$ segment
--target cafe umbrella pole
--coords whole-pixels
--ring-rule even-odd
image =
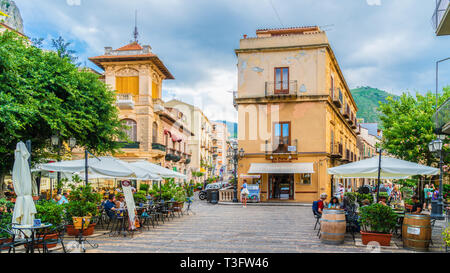
[[[380,185],[381,168],[381,165],[382,151],[380,147],[379,152],[379,158],[378,173],[378,177],[377,194],[377,204],[379,201]]]

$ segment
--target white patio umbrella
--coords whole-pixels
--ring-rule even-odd
[[[435,175],[439,174],[439,169],[411,162],[385,156],[381,156],[381,164],[380,179],[405,179],[415,175]],[[328,169],[328,173],[332,175],[336,178],[378,178],[378,171],[380,164],[378,156],[372,158]]]
[[[164,178],[172,178],[187,179],[187,176],[178,172],[168,169],[153,163],[146,161],[142,160],[144,161],[139,161],[130,163],[130,165],[138,167],[142,169],[144,169],[152,173],[154,173]]]
[[[88,162],[89,174],[104,176],[106,178],[118,178],[144,180],[161,180],[161,177],[147,170],[131,165],[131,164],[113,157],[102,157],[98,158],[89,158]],[[85,169],[85,159],[79,160],[65,161],[46,164],[41,164],[36,171],[53,171],[67,173],[84,173]]]
[[[32,189],[31,174],[28,162],[30,155],[24,143],[23,142],[19,142],[15,151],[15,160],[13,168],[12,178],[15,192],[17,196],[12,219],[12,223],[15,223],[23,225],[33,225],[34,220],[34,216],[37,212],[35,206],[32,196]]]

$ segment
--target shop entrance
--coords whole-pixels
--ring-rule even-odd
[[[274,174],[269,176],[269,199],[278,200],[294,200],[294,175],[292,174]]]

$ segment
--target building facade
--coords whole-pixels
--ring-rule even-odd
[[[153,54],[150,46],[146,45],[142,46],[136,42],[132,43],[118,49],[114,50],[110,47],[106,47],[104,55],[88,58],[99,67],[104,70],[104,77],[105,83],[111,87],[117,94],[117,106],[120,111],[119,116],[129,128],[127,134],[132,143],[124,145],[123,152],[118,157],[128,161],[147,160],[164,166],[167,149],[165,145],[164,125],[161,117],[165,117],[164,110],[164,104],[162,100],[162,85],[164,80],[171,79],[175,79],[157,55]]]
[[[224,176],[227,172],[227,151],[228,129],[226,123],[220,122],[212,122],[213,128],[213,146],[214,154],[213,158],[214,162],[214,176],[218,176],[222,181],[224,178]]]
[[[213,125],[205,115],[199,108],[176,99],[165,102],[165,106],[176,109],[182,113],[186,118],[186,125],[188,129],[194,136],[189,141],[189,146],[191,154],[191,170],[195,172],[203,172],[204,174],[202,180],[215,176],[213,175],[214,165],[213,167],[214,160],[213,137]]]
[[[235,50],[238,60],[238,89],[234,101],[238,111],[238,139],[239,149],[244,149],[245,155],[238,163],[239,187],[243,182],[260,184],[261,192],[261,201],[281,200],[301,202],[310,202],[317,199],[323,191],[331,195],[333,191],[332,177],[327,174],[327,169],[348,162],[357,161],[358,153],[356,139],[358,132],[356,117],[357,107],[344,78],[326,35],[319,27],[301,27],[299,28],[271,29],[257,30],[256,37],[240,39],[240,49]]]

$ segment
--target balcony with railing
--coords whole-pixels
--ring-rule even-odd
[[[333,102],[336,107],[341,108],[343,103],[343,97],[342,92],[340,88],[336,89],[331,89],[332,99]]]
[[[342,158],[343,154],[343,148],[342,144],[338,143],[331,143],[331,144],[330,150],[331,158]]]
[[[163,145],[158,143],[152,143],[152,150],[160,151],[162,152],[166,152],[166,146]]]
[[[267,140],[266,139],[265,146],[265,151],[266,155],[289,155],[298,154],[298,140],[296,139],[291,142],[293,143],[271,143]]]
[[[129,94],[117,94],[117,96],[116,105],[121,109],[134,109],[135,104],[134,100],[133,95]]]
[[[265,85],[265,97],[297,97],[298,95],[298,86],[297,81],[282,81],[284,82],[278,81],[280,82],[266,82]]]
[[[436,0],[436,5],[434,13],[433,12],[432,23],[434,28],[437,36],[448,35],[450,35],[450,0]]]
[[[433,121],[437,121],[436,128],[446,134],[450,134],[450,99],[447,99],[438,109],[434,116],[433,117]]]

